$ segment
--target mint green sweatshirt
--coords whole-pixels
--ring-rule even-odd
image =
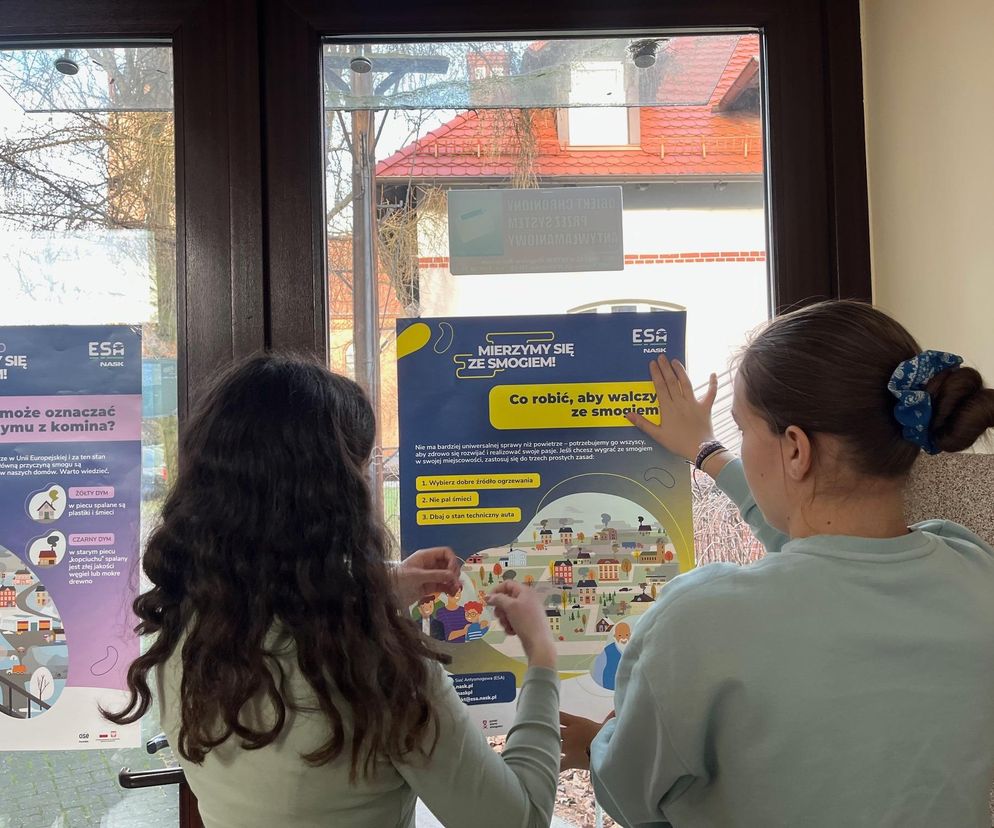
[[[207,828],[415,828],[415,800],[420,797],[442,824],[456,828],[546,828],[552,819],[560,760],[559,677],[551,668],[529,667],[518,696],[516,717],[500,756],[490,748],[474,711],[460,700],[447,673],[437,664],[432,668],[430,689],[439,718],[438,738],[429,759],[413,754],[400,761],[379,756],[372,775],[349,781],[349,751],[326,765],[310,766],[301,757],[323,745],[329,734],[329,724],[299,667],[293,646],[273,634],[266,647],[278,657],[288,691],[301,709],[287,713],[286,725],[275,742],[258,750],[244,750],[235,736],[210,751],[200,766],[178,757]],[[157,672],[162,727],[178,756],[181,711],[182,659],[180,646]],[[275,719],[268,701],[258,697],[241,712],[241,720],[269,728]],[[334,700],[343,717],[347,738],[352,734],[348,703]],[[426,735],[425,749],[431,745],[434,732]]]
[[[821,536],[789,541],[766,524],[747,487],[740,463],[732,462],[721,472],[717,483],[732,498],[769,553],[762,561],[743,567],[723,563],[701,567],[674,580],[638,624],[617,673],[616,717],[607,723],[590,748],[595,794],[606,811],[628,828],[671,825],[675,828],[854,828],[915,828],[989,828],[988,795],[994,775],[994,550],[961,525],[931,520],[894,539]]]

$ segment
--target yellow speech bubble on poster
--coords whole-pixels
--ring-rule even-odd
[[[521,521],[521,509],[517,507],[496,507],[490,508],[456,509],[425,509],[417,511],[417,524],[422,526],[428,525],[485,524],[508,523],[517,523]]]
[[[499,385],[492,388],[489,395],[489,416],[492,427],[503,430],[526,429],[617,427],[632,427],[625,414],[634,411],[655,423],[659,423],[659,408],[655,389],[650,381],[628,382],[568,383],[520,385]]]
[[[396,341],[397,359],[400,359],[423,348],[431,339],[431,328],[422,321],[409,326],[398,335]]]
[[[425,492],[417,495],[416,501],[418,508],[474,507],[479,505],[480,497],[479,492]]]
[[[522,473],[519,474],[440,475],[418,476],[416,480],[416,488],[418,492],[437,491],[454,491],[476,489],[491,490],[496,489],[539,488],[541,484],[541,476],[536,473]]]

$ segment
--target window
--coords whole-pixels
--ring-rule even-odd
[[[571,147],[594,146],[627,146],[633,143],[630,128],[629,109],[624,106],[610,106],[615,102],[626,101],[625,68],[621,62],[592,61],[580,64],[570,71],[570,103],[587,104],[567,110],[566,119],[567,132],[566,143]],[[588,105],[594,101],[598,105]]]
[[[405,318],[687,310],[687,365],[694,383],[703,389],[711,371],[723,372],[717,426],[734,447],[738,432],[727,427],[731,380],[725,368],[750,331],[769,317],[770,276],[766,253],[767,219],[764,201],[763,119],[761,108],[725,112],[718,108],[748,66],[759,63],[762,43],[758,32],[677,36],[660,45],[657,59],[668,71],[636,68],[628,58],[630,38],[392,43],[379,68],[376,42],[360,47],[371,60],[374,112],[357,109],[349,63],[356,45],[332,41],[325,45],[326,100],[335,102],[324,114],[330,363],[372,390],[380,427],[374,486],[389,522],[396,522],[399,431],[396,386],[395,320]],[[575,272],[536,273],[501,270],[471,275],[452,272],[452,259],[465,241],[449,239],[448,206],[454,191],[489,189],[497,195],[512,189],[584,187],[593,183],[618,186],[622,193],[623,270],[609,272],[580,268]],[[368,181],[375,198],[374,210],[353,211],[352,194]],[[355,318],[375,319],[378,337],[352,329]],[[375,137],[375,154],[356,155],[362,132]],[[639,145],[628,125],[631,114],[645,118]],[[359,255],[368,238],[376,238],[375,257]],[[639,107],[611,106],[636,94]],[[626,93],[627,71],[639,80]],[[616,55],[616,59],[590,59],[590,55]]]
[[[394,2],[332,6],[312,0],[278,0],[256,5],[263,17],[245,14],[242,5],[150,0],[137,5],[95,0],[70,7],[30,0],[4,0],[0,36],[15,43],[72,32],[104,41],[116,35],[129,40],[178,31],[184,58],[175,65],[184,93],[177,101],[182,147],[176,255],[181,294],[180,337],[181,410],[216,366],[265,346],[332,352],[344,365],[344,347],[330,347],[325,307],[341,299],[326,295],[324,219],[315,168],[321,164],[319,138],[327,114],[314,107],[316,47],[322,37],[347,32],[360,39],[386,33],[411,40],[430,27],[456,39],[459,32],[479,32],[487,41],[503,39],[502,33],[542,30],[585,36],[582,30],[609,31],[619,18],[611,4],[585,5],[582,15],[566,3],[541,6],[513,2],[491,7],[442,0],[432,24],[415,4]],[[777,258],[770,262],[771,307],[784,309],[820,296],[870,296],[857,1],[851,0],[797,4],[703,0],[694,4],[643,5],[626,9],[626,26],[688,32],[705,20],[712,26],[765,26],[766,50],[778,59],[763,69],[772,77],[768,89],[749,82],[721,102],[733,118],[760,108],[775,140],[764,146],[750,143],[749,156],[762,154],[773,178],[769,217]],[[122,792],[113,779],[122,757],[110,752],[56,762],[51,754],[27,763],[11,753],[0,787],[13,815],[27,785],[39,825],[67,817],[55,799],[96,814],[108,802],[107,824],[175,824],[176,787]],[[442,272],[431,288],[450,284],[469,313],[502,312],[510,292],[527,305],[534,279],[510,280],[500,293],[488,297],[477,286],[479,304],[468,307],[475,287]],[[707,262],[688,258],[613,296],[661,296],[691,304],[668,289],[679,271],[683,287],[693,285]],[[583,280],[542,276],[557,301],[555,313],[604,298],[603,290],[563,291]],[[486,157],[488,147],[472,143],[459,155],[441,153],[436,184],[457,180],[439,171]],[[727,195],[753,187],[750,205],[762,204],[763,181],[730,180]],[[476,186],[504,188],[514,174],[513,164],[503,166],[498,177],[478,179]],[[625,183],[626,220],[638,219],[639,190]],[[568,145],[568,123],[557,134],[555,114],[544,136],[553,147]],[[683,212],[698,210],[706,182],[681,198]],[[82,770],[93,783],[67,790],[63,779]],[[134,767],[162,763],[137,751],[125,759]],[[514,67],[495,66],[479,86],[487,87],[491,76],[514,74]],[[670,194],[695,187],[676,177],[664,188]],[[626,268],[623,280],[652,270],[643,265]],[[670,226],[653,223],[660,238],[670,244]],[[749,254],[765,248],[765,242],[734,249]],[[344,296],[351,264],[340,266]],[[641,145],[630,121],[627,145]],[[739,243],[755,238],[751,233],[731,234]],[[442,123],[424,122],[419,137]],[[661,146],[648,141],[646,150],[658,156]],[[695,251],[711,252],[695,236]],[[537,183],[549,185],[547,167]],[[666,156],[682,145],[666,143]],[[710,159],[716,146],[705,145]],[[568,99],[554,106],[569,109]]]
[[[53,325],[141,327],[141,449],[135,458],[136,503],[124,486],[115,495],[135,532],[110,535],[116,560],[129,561],[105,575],[119,575],[122,584],[138,577],[139,521],[145,532],[155,521],[176,467],[178,432],[177,353],[177,248],[172,49],[167,45],[117,47],[108,42],[0,50],[0,326],[37,326],[48,335]],[[53,706],[40,716],[79,714],[73,732],[87,748],[115,745],[117,731],[87,709],[98,701],[118,708],[124,692],[95,689],[122,686],[126,651],[107,683],[93,685],[69,675],[70,659],[87,644],[78,609],[92,599],[91,581],[42,576],[28,563],[12,587],[29,616],[24,633],[6,623],[13,615],[0,610],[0,730],[5,738],[17,739],[9,721],[32,715],[31,695]],[[123,799],[106,751],[48,751],[43,753],[7,752],[0,754],[0,797],[10,806],[3,811],[19,824],[62,824],[89,810],[89,820],[103,824],[143,822],[149,798]],[[161,759],[119,742],[115,762],[136,769],[163,766]],[[156,789],[160,819],[177,823],[176,788]],[[99,614],[85,636],[112,630],[112,616]],[[157,711],[140,722],[143,740],[159,732]],[[18,550],[0,548],[1,569],[14,569]],[[49,500],[40,507],[41,517],[52,521],[62,514]],[[35,566],[58,565],[42,551]],[[32,791],[31,815],[21,793],[29,785]],[[92,781],[77,786],[69,780],[82,776]],[[108,451],[105,443],[94,442],[93,450]],[[58,739],[57,724],[45,734]],[[39,681],[45,667],[50,683]]]

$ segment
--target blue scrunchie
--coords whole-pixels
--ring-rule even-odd
[[[932,399],[925,389],[926,384],[939,373],[959,366],[963,361],[962,357],[951,353],[929,350],[899,364],[886,387],[899,400],[894,409],[894,416],[901,426],[903,438],[919,446],[931,455],[939,453],[931,439],[930,426],[932,415]]]

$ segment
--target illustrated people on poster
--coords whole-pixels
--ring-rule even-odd
[[[631,633],[630,626],[625,622],[619,622],[612,630],[613,640],[608,644],[597,658],[591,671],[592,678],[600,687],[614,691],[617,670],[621,660],[622,653],[629,641]]]
[[[464,630],[466,626],[465,613],[459,603],[462,593],[461,585],[455,593],[450,595],[446,594],[446,601],[444,606],[437,609],[435,614],[437,619],[442,623],[445,635],[445,640],[454,643],[460,643],[465,641],[465,635]]]
[[[446,637],[445,629],[441,621],[434,617],[435,609],[435,597],[430,594],[421,598],[418,604],[418,611],[419,619],[416,624],[425,635],[439,641],[444,641]]]
[[[463,606],[466,625],[463,629],[464,640],[467,642],[480,639],[487,633],[489,626],[489,621],[481,618],[484,607],[482,603],[472,601]]]

